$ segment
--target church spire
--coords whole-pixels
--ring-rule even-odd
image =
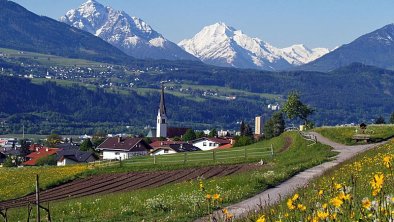
[[[164,86],[165,85],[161,84],[161,97],[160,102],[159,113],[162,115],[166,115],[165,99],[164,98]]]

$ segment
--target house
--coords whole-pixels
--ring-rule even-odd
[[[222,138],[210,137],[212,138],[205,137],[204,137],[191,141],[192,144],[202,150],[210,150],[215,149],[221,146],[232,143],[232,141],[228,139]]]
[[[95,161],[99,159],[93,152],[87,151],[89,152],[81,151],[78,149],[63,149],[65,150],[60,150],[56,155],[57,166],[64,166],[74,164],[82,163],[86,163]]]
[[[99,145],[96,149],[102,152],[102,156],[104,160],[115,159],[122,159],[122,160],[130,158],[134,156],[138,156],[147,155],[153,148],[142,139],[140,138],[133,138],[111,137],[106,139],[103,143]]]
[[[158,147],[151,151],[151,155],[161,155],[178,153],[187,152],[200,151],[202,150],[197,147],[193,146],[194,145],[187,143],[184,142],[180,143],[171,143],[164,146]]]
[[[53,148],[43,147],[37,151],[33,152],[25,157],[29,159],[21,164],[28,166],[33,166],[37,165],[37,161],[42,158],[50,156],[56,155],[59,149],[57,148]]]

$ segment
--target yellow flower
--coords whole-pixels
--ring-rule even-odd
[[[292,210],[295,209],[295,205],[294,207],[292,199],[288,199],[287,204],[288,209]]]
[[[297,207],[300,211],[305,211],[306,210],[306,206],[302,205],[303,204],[298,204]]]
[[[202,181],[200,181],[199,186],[200,190],[203,191],[204,191],[204,185]]]
[[[256,221],[257,222],[266,222],[266,220],[265,215],[263,215],[259,217]]]
[[[343,201],[337,197],[333,198],[330,200],[330,202],[331,204],[337,208],[339,208],[343,203]]]
[[[370,209],[371,205],[371,201],[367,198],[365,198],[362,200],[362,204],[363,208],[368,209]]]
[[[334,187],[337,191],[338,190],[342,188],[342,185],[338,183],[334,183]]]
[[[218,200],[220,198],[220,194],[217,194],[217,193],[213,195],[213,199],[216,200]]]
[[[321,220],[325,220],[329,215],[329,213],[327,212],[322,211],[318,211],[317,213],[317,217]]]
[[[381,191],[381,190],[383,186],[384,182],[384,175],[381,173],[377,174],[376,173],[370,183],[372,187],[373,191],[372,193],[374,197],[375,196]]]
[[[324,192],[322,191],[324,190],[319,190],[318,193],[319,196],[322,196]]]
[[[292,196],[292,201],[296,201],[299,197],[299,194],[295,193],[297,194],[294,194],[293,198]]]
[[[324,203],[322,206],[323,209],[327,209],[328,206],[327,203]]]
[[[391,168],[392,164],[391,162],[392,160],[392,156],[388,155],[383,158],[383,162],[384,166],[388,167],[386,168]]]
[[[208,194],[205,196],[207,200],[210,200],[212,196],[209,194]]]

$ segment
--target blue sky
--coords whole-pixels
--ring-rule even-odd
[[[251,37],[257,37],[277,47],[285,47],[295,44],[303,43],[309,47],[326,47],[330,48],[350,42],[361,35],[368,33],[387,24],[394,23],[394,1],[390,0],[266,0],[97,0],[101,3],[126,12],[132,16],[138,17],[144,20],[171,41],[178,42],[185,38],[190,38],[205,26],[220,21],[241,30]],[[70,9],[78,7],[85,0],[14,0],[18,3],[35,13],[57,19]]]

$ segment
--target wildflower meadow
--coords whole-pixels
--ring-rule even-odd
[[[299,190],[292,196],[285,199],[279,204],[263,210],[259,214],[249,217],[247,221],[265,222],[268,221],[309,221],[313,222],[324,221],[394,221],[394,179],[393,175],[394,147],[394,139],[385,144],[358,156],[337,168],[327,173],[307,186]]]

